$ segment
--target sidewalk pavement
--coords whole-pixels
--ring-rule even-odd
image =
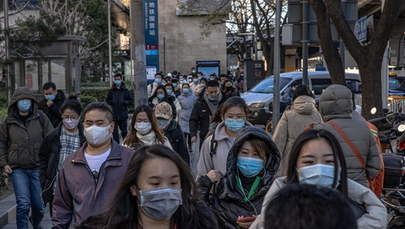
[[[15,195],[13,194],[0,201],[0,228],[3,229],[15,229],[17,228],[16,223],[15,216],[16,218],[16,204]],[[42,221],[41,225],[43,229],[50,229],[52,228],[51,219],[49,212],[49,208],[47,205],[45,208],[44,217]]]

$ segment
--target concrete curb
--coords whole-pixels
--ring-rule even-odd
[[[2,228],[14,220],[16,216],[16,201],[15,196],[13,193],[6,198],[0,201],[0,228]]]

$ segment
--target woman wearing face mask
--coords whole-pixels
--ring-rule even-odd
[[[166,102],[170,104],[172,106],[173,110],[173,117],[175,117],[177,116],[177,112],[176,105],[174,104],[175,100],[175,97],[171,96],[170,97],[167,93],[164,85],[161,85],[157,87],[155,93],[148,99],[148,103],[151,108],[153,108],[158,104],[162,102]]]
[[[214,229],[218,228],[215,218],[211,212],[199,199],[197,195],[197,189],[189,168],[181,158],[171,150],[166,147],[154,145],[140,148],[131,159],[127,172],[123,177],[109,210],[102,214],[91,217],[85,221],[77,228],[118,229],[152,229],[156,228],[163,229]]]
[[[134,111],[130,126],[130,131],[126,138],[124,139],[123,144],[125,146],[131,148],[135,150],[139,149],[141,146],[146,145],[161,144],[166,146],[172,148],[167,138],[163,136],[163,135],[157,123],[157,121],[153,111],[149,106],[143,105],[139,105]]]
[[[179,114],[179,124],[185,136],[185,138],[188,144],[187,145],[190,152],[191,150],[191,141],[189,123],[190,118],[193,107],[196,101],[197,97],[191,92],[189,84],[184,83],[182,86],[182,93],[178,98],[180,104],[182,109],[181,110]]]
[[[165,84],[165,89],[167,96],[167,100],[170,101],[174,104],[175,108],[176,109],[175,114],[179,114],[179,113],[181,110],[181,106],[178,100],[176,95],[174,93],[174,88],[172,84],[167,84],[166,86]],[[177,116],[178,115],[174,116],[176,119],[177,121]]]
[[[250,224],[254,221],[256,215],[261,214],[262,205],[265,195],[269,189],[279,165],[280,157],[277,147],[266,132],[261,129],[254,127],[246,127],[240,133],[230,151],[227,160],[227,169],[226,176],[221,179],[222,174],[218,171],[212,169],[206,176],[201,176],[198,180],[199,187],[202,198],[213,210],[216,214],[220,228],[232,229],[243,228],[249,228]],[[217,184],[213,191],[212,198],[209,197],[211,188],[215,184]]]
[[[344,155],[339,143],[336,139],[333,134],[323,129],[318,130],[308,130],[299,135],[293,145],[289,157],[287,171],[287,175],[276,179],[272,185],[265,198],[262,209],[262,215],[265,210],[266,206],[274,197],[276,193],[286,185],[296,183],[318,185],[336,189],[343,193],[349,200],[352,209],[357,219],[357,224],[359,229],[369,229],[386,228],[387,224],[387,210],[383,204],[371,190],[352,180],[347,178],[347,170]],[[263,221],[263,217],[258,216],[251,228],[261,228]]]
[[[219,170],[222,174],[226,174],[226,163],[229,151],[240,131],[246,126],[253,126],[248,122],[246,120],[248,112],[248,108],[244,100],[239,97],[232,97],[225,101],[221,106],[221,116],[223,121],[218,124],[213,134],[205,139],[201,147],[199,161],[197,167],[197,177],[207,175],[208,172],[212,170]]]
[[[66,157],[80,148],[86,140],[86,139],[83,133],[84,128],[80,120],[82,109],[81,103],[77,99],[75,96],[70,96],[63,104],[60,109],[61,113],[62,122],[46,136],[39,149],[40,167],[40,179],[42,190],[43,190],[42,195],[44,202],[50,204],[50,212],[52,216],[52,204],[54,189],[54,185],[58,170],[61,166]]]

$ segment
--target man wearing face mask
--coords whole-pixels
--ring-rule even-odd
[[[11,175],[13,187],[17,202],[16,218],[17,224],[17,228],[28,228],[29,214],[31,207],[31,222],[34,228],[39,228],[43,215],[43,204],[41,196],[41,189],[39,176],[40,168],[39,170],[38,150],[41,143],[45,137],[53,128],[52,124],[44,113],[38,110],[38,103],[33,93],[27,88],[18,88],[13,95],[9,104],[7,117],[0,127],[0,168],[3,168],[6,173]]]
[[[158,86],[163,85],[164,85],[163,76],[163,74],[161,73],[156,73],[154,77],[155,77],[155,79],[153,83],[148,85],[147,88],[148,93],[148,97],[151,97],[155,92]]]
[[[197,140],[197,131],[199,131],[200,143],[200,149],[208,132],[209,126],[215,113],[220,105],[224,102],[225,98],[224,100],[220,91],[219,84],[217,81],[208,81],[206,89],[204,91],[195,104],[192,111],[189,122],[190,122],[190,129],[191,141],[194,142]]]
[[[120,136],[119,138],[118,128],[120,129],[121,135],[123,140],[127,136],[128,130],[128,106],[133,104],[134,101],[129,91],[126,87],[122,79],[122,75],[118,72],[114,77],[114,83],[111,88],[108,92],[107,99],[107,103],[112,106],[114,115],[113,119],[115,124],[115,127],[113,133],[113,138],[116,142],[120,143]]]
[[[124,175],[133,152],[131,149],[121,146],[110,138],[114,128],[112,108],[107,104],[103,102],[95,102],[88,105],[83,112],[84,135],[87,141],[80,149],[66,158],[59,172],[57,180],[55,195],[53,203],[53,215],[52,220],[53,228],[68,228],[71,223],[75,227],[88,217],[105,211],[108,207],[114,193],[120,182],[120,178]]]
[[[189,164],[189,156],[183,132],[180,126],[177,121],[172,118],[172,109],[171,105],[165,102],[162,102],[155,107],[155,115],[157,119],[159,127],[163,130],[165,136],[169,141],[174,151],[178,153],[187,164]]]
[[[61,116],[60,109],[61,105],[65,102],[66,99],[64,94],[62,90],[56,90],[56,85],[52,82],[48,82],[43,85],[44,100],[43,98],[39,103],[38,109],[43,111],[51,122],[53,126],[53,127],[57,127],[60,123],[62,121]]]

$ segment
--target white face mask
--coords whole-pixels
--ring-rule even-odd
[[[94,125],[90,127],[84,129],[84,134],[87,140],[87,142],[93,145],[95,145],[103,143],[108,139],[111,138],[111,134],[109,131],[111,124],[104,127],[101,127]]]
[[[299,181],[302,184],[306,184],[317,185],[330,188],[334,188],[336,187],[332,187],[334,179],[334,166],[322,164],[316,164],[314,165],[302,167],[298,169]],[[337,179],[339,183],[340,177],[340,176]],[[340,168],[338,174],[340,175]]]
[[[65,118],[64,120],[63,118],[63,123],[66,129],[71,130],[75,129],[78,125],[79,124],[79,120],[77,119]]]
[[[136,122],[134,126],[134,127],[139,133],[144,135],[150,132],[150,131],[152,127],[150,122]]]

